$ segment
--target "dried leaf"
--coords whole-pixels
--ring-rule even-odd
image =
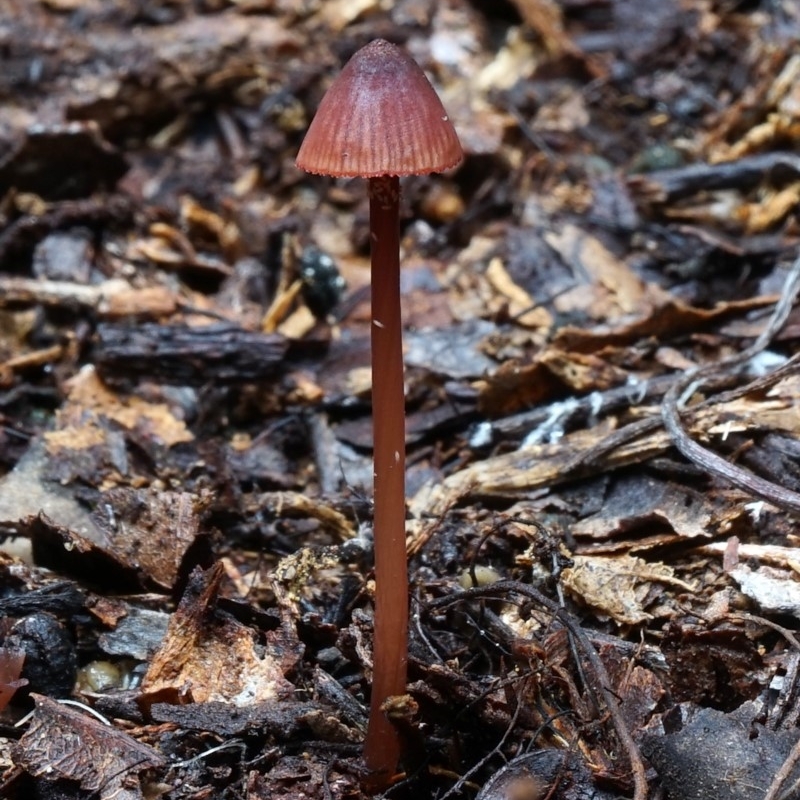
[[[84,791],[99,795],[100,800],[142,800],[143,795],[139,781],[139,773],[164,765],[164,760],[156,751],[115,728],[89,715],[34,693],[36,708],[29,727],[15,748],[15,762],[31,775],[50,781],[67,780],[77,782]]]
[[[553,232],[545,236],[546,240],[579,275],[586,275],[592,282],[591,291],[581,285],[559,297],[556,303],[557,308],[563,312],[582,309],[595,319],[617,319],[633,313],[640,314],[647,311],[652,290],[623,262],[618,259],[594,237],[575,225],[566,225],[560,233]]]
[[[619,557],[573,556],[574,566],[563,570],[562,577],[565,588],[602,615],[610,617],[620,624],[636,625],[653,617],[643,609],[643,602],[649,592],[651,582],[671,584],[691,593],[691,587],[675,578],[673,569],[661,563],[649,563],[639,558],[624,555]]]

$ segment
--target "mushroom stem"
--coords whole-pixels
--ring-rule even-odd
[[[399,179],[395,175],[369,178],[372,288],[372,389],[374,456],[374,539],[376,596],[371,704],[364,756],[369,770],[388,779],[396,769],[400,755],[400,739],[380,707],[389,696],[406,693],[408,621],[408,576],[405,531],[405,411],[399,265]]]
[[[405,539],[405,422],[399,268],[399,176],[427,174],[457,167],[464,154],[450,119],[421,68],[399,47],[379,38],[356,52],[324,96],[295,160],[300,168],[315,174],[369,178],[372,263],[372,394],[374,437],[374,524],[376,599],[371,707],[364,752],[371,783],[382,788],[395,773],[402,751],[400,739],[382,710],[388,697],[405,694],[408,651],[408,574]]]

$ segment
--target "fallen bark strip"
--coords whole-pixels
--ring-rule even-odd
[[[230,384],[261,380],[274,375],[285,355],[289,344],[283,336],[245,330],[232,324],[222,323],[199,327],[149,323],[136,325],[99,325],[97,332],[97,343],[94,356],[98,373],[104,378],[128,379],[140,377],[175,385],[204,385],[212,382]]]

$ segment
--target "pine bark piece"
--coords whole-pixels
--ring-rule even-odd
[[[144,378],[174,385],[201,386],[210,383],[239,383],[266,379],[274,374],[285,356],[288,345],[283,336],[250,331],[225,323],[196,327],[147,323],[134,326],[105,324],[98,327],[95,360],[100,376],[111,380]]]

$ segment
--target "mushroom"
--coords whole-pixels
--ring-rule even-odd
[[[369,178],[372,304],[371,342],[374,461],[374,533],[376,586],[373,669],[370,713],[364,755],[368,770],[386,780],[395,772],[400,755],[400,740],[380,707],[388,697],[405,693],[408,638],[408,577],[405,532],[405,417],[399,267],[399,176],[440,172],[456,166],[464,159],[458,137],[437,95],[421,68],[399,47],[379,38],[356,52],[324,96],[299,151],[295,164],[307,172],[329,176]]]

